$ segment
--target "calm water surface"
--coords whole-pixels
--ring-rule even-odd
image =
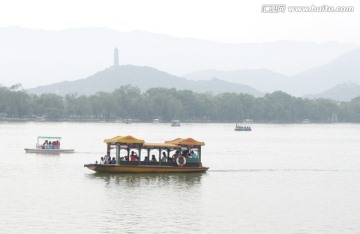
[[[0,233],[274,233],[360,233],[360,125],[344,124],[322,125],[269,125],[253,124],[253,132],[234,132],[234,124],[184,124],[179,128],[173,128],[166,124],[77,123],[9,123],[1,122],[0,130]],[[152,142],[161,142],[179,137],[192,137],[207,144],[203,149],[203,164],[211,168],[206,174],[127,175],[97,174],[82,166],[86,163],[93,162],[105,154],[104,138],[127,134]],[[63,136],[62,147],[75,149],[77,153],[54,156],[34,154],[26,154],[23,148],[34,146],[37,135]]]

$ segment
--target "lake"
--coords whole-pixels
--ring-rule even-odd
[[[252,132],[235,132],[233,124],[183,124],[175,129],[168,124],[135,123],[131,124],[113,123],[72,123],[28,122],[24,123],[0,122],[0,233],[360,233],[360,124],[295,124],[287,125],[265,124],[252,124]],[[118,135],[131,135],[149,142],[161,142],[179,137],[189,137],[205,142],[202,152],[203,165],[211,168],[205,174],[170,174],[156,175],[148,174],[136,175],[98,174],[82,166],[87,163],[93,163],[106,153],[106,146],[103,140]],[[75,148],[75,154],[47,155],[25,153],[24,148],[35,146],[37,136],[62,136],[62,148]]]

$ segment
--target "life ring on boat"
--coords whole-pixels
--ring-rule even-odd
[[[176,160],[177,165],[181,167],[185,166],[186,164],[186,158],[183,156],[178,156]],[[182,162],[179,161],[182,159]]]

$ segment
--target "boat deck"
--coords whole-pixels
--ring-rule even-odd
[[[186,166],[182,167],[176,166],[158,165],[160,164],[154,165],[130,165],[108,164],[85,164],[84,167],[86,167],[97,172],[120,173],[184,173],[201,172],[205,172],[210,168],[199,166],[201,167],[190,166]]]

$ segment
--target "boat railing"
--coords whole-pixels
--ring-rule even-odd
[[[198,158],[186,158],[186,162],[189,163],[199,163],[200,161],[200,159]]]
[[[142,161],[141,160],[140,165],[155,166],[177,166],[176,162],[156,162],[146,161]],[[199,159],[195,159],[187,158],[186,161],[186,166],[198,166],[200,165],[200,161]],[[139,165],[139,161],[120,161],[120,165],[124,165],[131,166],[129,165],[137,166]]]
[[[37,143],[36,148],[39,149],[60,149],[60,147],[59,146],[45,145],[47,146],[42,145],[38,145]]]

